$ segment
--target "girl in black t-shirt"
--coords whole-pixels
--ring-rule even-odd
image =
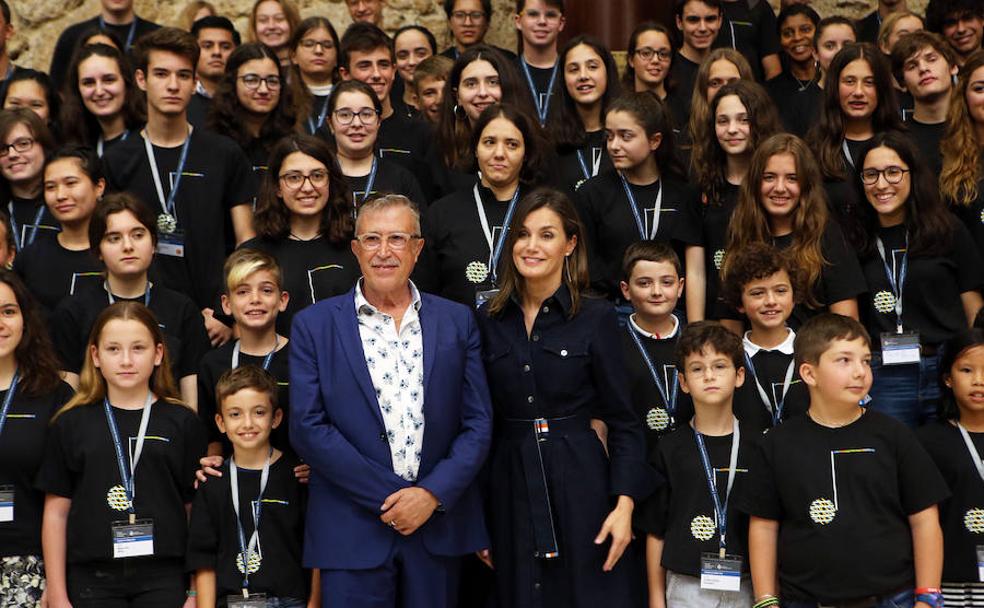
[[[777,76],[769,80],[765,85],[775,102],[786,130],[802,137],[807,129],[805,120],[809,113],[809,108],[820,91],[817,85],[821,72],[814,53],[813,43],[820,17],[813,8],[805,4],[793,4],[782,9],[777,18],[779,41],[782,52],[783,71]]]
[[[291,37],[290,46],[291,67],[288,86],[292,89],[296,115],[303,120],[303,127],[307,133],[313,135],[325,124],[328,112],[327,108],[328,98],[334,85],[339,79],[337,62],[340,43],[338,35],[333,25],[326,17],[313,16],[302,20]]]
[[[34,479],[43,459],[50,418],[72,395],[71,388],[59,380],[56,357],[44,328],[38,305],[21,281],[9,270],[0,270],[0,331],[5,337],[0,338],[0,386],[5,387],[0,398],[0,578],[13,584],[0,586],[0,606],[34,606],[40,600],[44,578],[41,556],[41,521],[45,494],[34,489]]]
[[[982,382],[984,375],[984,330],[974,329],[958,333],[945,344],[941,363],[941,420],[917,429],[919,440],[935,462],[948,486],[952,496],[938,505],[944,540],[942,590],[947,608],[970,608],[981,605],[984,594],[984,584],[978,568],[979,558],[977,553],[984,540],[984,472],[980,469],[981,454],[984,449],[984,403],[981,398]]]
[[[44,121],[28,108],[0,111],[0,178],[0,202],[5,208],[11,220],[15,246],[18,252],[38,238],[48,238],[59,229],[44,204],[42,189],[44,158],[54,147],[54,140]]]
[[[329,145],[321,138],[305,135],[291,135],[280,141],[271,152],[269,169],[262,182],[254,222],[257,237],[246,242],[242,246],[264,250],[275,258],[283,273],[283,284],[290,297],[287,310],[278,316],[277,332],[289,337],[291,317],[306,306],[326,298],[347,292],[361,275],[350,245],[354,232],[352,196]]]
[[[84,46],[79,50],[68,72],[64,103],[61,109],[62,130],[65,141],[94,147],[100,157],[105,149],[135,134],[143,119],[136,87],[133,80],[132,70],[123,54],[116,47],[98,43]]]
[[[556,181],[573,193],[587,180],[612,167],[606,148],[603,119],[609,105],[621,92],[616,63],[609,50],[599,41],[591,36],[579,35],[568,41],[560,51],[559,60],[563,70],[564,86],[560,89],[561,101],[558,105],[559,112],[558,119],[550,123],[552,135],[559,157],[559,177]]]
[[[663,25],[650,20],[636,26],[629,38],[626,55],[627,59],[625,72],[622,78],[622,83],[627,90],[640,91],[650,90],[662,100],[666,100],[670,91],[676,84],[667,80],[677,48],[674,35]]]
[[[51,238],[42,238],[25,247],[15,259],[14,268],[44,308],[45,313],[50,313],[63,298],[74,293],[88,283],[99,278],[99,261],[91,254],[88,230],[90,219],[105,189],[105,181],[99,161],[91,149],[74,145],[69,145],[56,151],[48,160],[43,173],[43,187],[45,203],[49,212],[59,224],[61,230]]]
[[[858,319],[857,296],[865,291],[865,283],[857,259],[836,222],[830,220],[819,170],[816,161],[804,142],[795,136],[787,134],[777,134],[764,141],[753,154],[746,179],[741,187],[737,205],[729,226],[726,251],[737,251],[752,242],[763,242],[789,252],[798,265],[805,288],[801,302],[794,309],[789,325],[795,330],[809,317],[825,310]],[[736,310],[722,310],[722,323],[740,335],[742,324]],[[722,267],[722,274],[727,276],[730,260],[726,255]]]
[[[236,141],[249,158],[255,173],[261,176],[265,170],[270,150],[279,139],[295,130],[296,119],[291,90],[286,85],[286,73],[278,62],[278,56],[270,48],[258,43],[246,43],[235,49],[229,57],[224,74],[220,80],[211,104],[208,119],[209,128]]]
[[[692,302],[688,319],[692,321],[715,318],[720,284],[720,269],[724,257],[728,226],[736,205],[738,191],[745,178],[752,155],[758,144],[781,130],[775,107],[765,90],[753,81],[741,80],[724,85],[717,93],[711,103],[706,130],[715,137],[694,144],[692,157],[695,177],[701,192],[699,203],[699,214],[702,218],[700,251],[703,262],[703,276],[706,286],[703,302]],[[690,280],[701,280],[695,268]]]
[[[689,158],[689,148],[697,142],[704,141],[713,136],[707,129],[710,102],[719,89],[726,84],[739,80],[755,81],[754,73],[745,56],[735,49],[729,48],[718,48],[711,51],[701,63],[697,71],[693,90],[689,94],[689,112],[686,125],[682,123],[673,125],[679,131],[681,146],[681,159],[686,155],[685,163],[689,168],[693,165]],[[684,94],[684,91],[676,91],[672,97]]]
[[[858,253],[867,284],[867,296],[863,298],[862,317],[873,342],[871,407],[914,426],[935,416],[939,394],[936,382],[940,345],[960,330],[969,327],[984,302],[979,290],[984,281],[981,259],[967,229],[942,206],[931,170],[918,156],[918,149],[905,135],[889,132],[875,135],[869,148],[859,160],[860,180],[867,203],[859,212],[860,222],[853,244]],[[900,347],[899,340],[912,342],[908,348]]]
[[[46,592],[52,606],[115,606],[175,608],[185,601],[184,553],[186,546],[187,513],[193,494],[193,481],[199,458],[205,453],[205,433],[193,409],[181,403],[172,381],[163,335],[152,312],[137,302],[117,302],[102,312],[93,326],[78,394],[56,414],[37,486],[46,492],[42,539],[48,584]]]
[[[397,163],[376,153],[376,146],[383,106],[370,86],[358,80],[348,80],[337,85],[328,99],[329,128],[335,144],[338,162],[352,192],[355,207],[382,193],[397,193],[406,196],[421,208],[425,208],[429,203],[414,175]]]

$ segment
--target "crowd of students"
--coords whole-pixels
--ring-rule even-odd
[[[321,607],[321,573],[303,563],[307,482],[317,476],[291,445],[291,327],[296,313],[331,296],[360,297],[356,215],[365,203],[388,193],[410,198],[421,218],[413,286],[476,310],[495,421],[493,448],[480,484],[491,546],[462,560],[461,607],[895,607],[984,606],[984,8],[977,0],[930,0],[925,16],[908,11],[905,0],[883,0],[861,21],[817,13],[808,1],[784,0],[777,16],[765,0],[673,0],[674,24],[641,23],[631,32],[622,74],[609,48],[592,36],[565,30],[565,0],[516,0],[517,54],[483,42],[493,16],[490,0],[444,0],[452,46],[440,53],[434,33],[417,24],[383,32],[383,0],[346,0],[354,23],[341,32],[324,16],[302,17],[290,0],[256,0],[245,37],[207,1],[188,2],[180,27],[163,27],[135,15],[131,0],[102,0],[100,15],[67,28],[57,40],[48,73],[14,65],[5,46],[14,34],[8,2],[0,4],[0,327],[0,581],[0,607]],[[530,312],[518,305],[526,284],[514,258],[534,248],[557,283]],[[590,419],[590,438],[519,443],[510,419],[549,419],[555,437]],[[378,606],[368,589],[345,606]],[[541,468],[531,473],[531,445]]]

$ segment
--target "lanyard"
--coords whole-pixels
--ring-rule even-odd
[[[846,139],[843,139],[841,147],[846,159],[850,165],[853,170],[856,166],[852,155]]]
[[[903,333],[902,312],[903,289],[907,272],[908,246],[908,236],[906,233],[906,252],[903,256],[898,281],[896,282],[894,274],[888,265],[885,248],[881,238],[876,236],[876,246],[883,263],[884,268],[894,296],[895,296],[895,308],[897,329],[897,333]]]
[[[112,438],[120,475],[127,499],[131,525],[135,520],[135,512],[134,508],[135,488],[134,480],[135,470],[141,457],[150,417],[152,405],[152,393],[148,392],[142,414],[135,447],[129,469],[126,465],[120,435],[108,398],[104,398],[104,411]]]
[[[19,380],[19,374],[16,369],[7,393],[3,401],[2,409],[0,407],[0,435],[1,435],[12,404],[12,402]]]
[[[174,183],[166,199],[153,148],[145,129],[142,134],[144,141],[146,153],[148,158],[159,201],[164,213],[176,218],[175,207],[175,200],[181,181],[190,145],[193,127],[189,126],[188,136],[182,146],[175,177]]]
[[[655,238],[659,228],[663,193],[662,185],[658,183],[658,191],[655,202],[653,217],[653,224],[649,235],[647,236],[645,230],[641,216],[640,216],[635,197],[628,181],[623,174],[619,173],[620,178],[632,212],[641,240],[651,240]]]
[[[272,449],[267,458],[261,472],[259,492],[256,502],[256,508],[254,512],[254,529],[247,544],[240,515],[240,508],[238,474],[238,469],[234,457],[230,458],[230,480],[232,500],[236,518],[238,537],[243,567],[243,597],[248,597],[248,591],[249,564],[259,542],[259,535],[258,531],[262,504],[262,498],[268,481]]]
[[[582,150],[578,149],[576,153],[581,169],[585,179],[589,179],[598,175],[599,170],[603,154],[599,153],[595,159],[594,154],[593,154],[591,170],[590,173]]]
[[[493,241],[492,232],[489,223],[481,198],[478,184],[474,184],[473,191],[475,201],[482,229],[489,246],[491,256],[490,267],[490,272],[493,284],[496,282],[497,274],[497,266],[503,250],[511,221],[520,195],[520,189],[517,187],[507,209],[498,241],[493,246]]]
[[[957,421],[957,426],[959,430],[981,479],[984,481],[984,464],[981,459],[980,455],[973,443],[968,432],[964,426]]]
[[[746,352],[745,357],[746,365],[754,380],[761,399],[766,407],[771,413],[773,420],[773,426],[777,426],[780,423],[785,399],[791,384],[795,368],[795,360],[790,361],[785,374],[783,382],[781,396],[777,401],[774,408],[771,400],[768,394],[764,389],[759,381],[752,358]]]
[[[376,180],[378,168],[378,159],[374,155],[372,166],[366,184],[364,193],[360,204],[364,204],[369,198]]]
[[[149,280],[145,289],[144,300],[144,305],[149,307],[151,294],[152,284]],[[107,293],[109,304],[114,304],[116,300],[109,287],[108,282],[104,282],[104,288]]]
[[[137,26],[138,19],[135,15],[130,25],[125,43],[124,52],[129,52],[132,46]],[[100,31],[105,31],[107,26],[103,16],[101,14],[98,19]]]
[[[520,66],[523,72],[530,90],[531,91],[541,127],[545,125],[549,114],[550,98],[555,85],[559,64],[559,60],[554,64],[545,96],[541,99],[540,93],[537,89],[525,58],[520,57]]]
[[[40,204],[34,217],[30,234],[25,243],[21,242],[20,230],[17,224],[14,211],[14,205],[12,200],[8,204],[9,217],[14,239],[16,251],[20,251],[23,247],[30,245],[35,241],[38,231],[45,209],[45,204]]]
[[[105,139],[101,133],[97,141],[97,145],[96,149],[98,158],[102,158],[104,153],[104,149]],[[120,141],[126,141],[130,133],[130,130],[125,130],[120,138]]]
[[[238,339],[234,344],[231,361],[231,369],[235,369],[239,368],[240,350],[241,343]],[[279,337],[275,337],[275,344],[273,348],[264,358],[262,364],[262,369],[267,371],[279,344]]]
[[[309,115],[308,120],[308,125],[310,130],[310,134],[314,135],[318,129],[322,127],[326,119],[330,97],[326,98],[318,115],[317,124]]]
[[[694,432],[702,463],[714,505],[717,525],[720,537],[720,556],[723,560],[725,555],[727,520],[727,505],[733,485],[737,468],[737,461],[740,438],[738,419],[733,417],[733,424],[732,445],[730,455],[726,492],[723,503],[721,502],[716,482],[715,472],[711,465],[704,440],[702,434],[694,427]]]
[[[679,386],[679,378],[675,373],[673,376],[672,386],[668,391],[666,384],[663,379],[657,371],[648,353],[645,349],[636,331],[629,325],[627,329],[633,341],[637,347],[646,365],[666,406],[666,408],[672,420],[675,412]]]

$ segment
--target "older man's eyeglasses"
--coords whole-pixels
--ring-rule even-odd
[[[389,234],[368,233],[356,236],[356,239],[364,249],[371,251],[380,249],[384,241],[389,249],[398,250],[406,249],[409,244],[412,240],[419,239],[420,235],[401,232],[387,233]]]

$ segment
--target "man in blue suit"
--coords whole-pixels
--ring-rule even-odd
[[[312,468],[305,540],[304,565],[320,569],[324,608],[446,608],[456,605],[459,557],[489,547],[476,478],[488,452],[492,427],[491,403],[481,358],[479,333],[469,308],[416,290],[409,277],[422,248],[418,211],[405,196],[391,195],[364,204],[359,211],[352,247],[364,276],[351,292],[310,306],[295,317],[291,335],[290,372],[291,398],[290,443]]]

